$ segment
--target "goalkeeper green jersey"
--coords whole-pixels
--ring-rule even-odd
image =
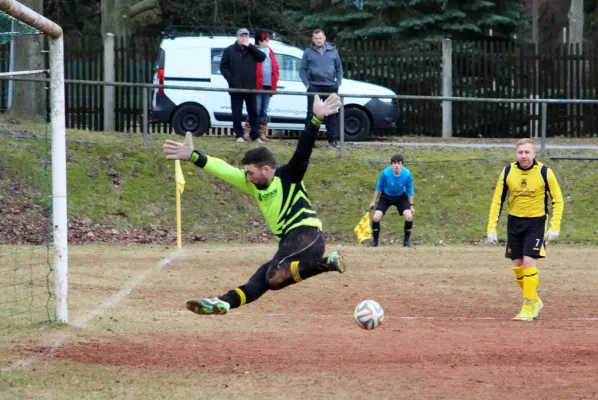
[[[311,204],[303,180],[304,175],[307,169],[319,126],[310,123],[309,129],[302,134],[299,140],[294,154],[288,163],[276,168],[274,177],[269,187],[263,190],[258,189],[253,183],[247,181],[244,170],[232,166],[223,160],[213,157],[199,154],[199,158],[194,163],[212,175],[229,183],[255,198],[266,221],[275,235],[279,238],[283,237],[294,228],[301,226],[311,226],[322,230],[322,224]]]

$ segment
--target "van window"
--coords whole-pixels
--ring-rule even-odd
[[[220,64],[222,56],[224,49],[220,49],[212,48],[211,51],[211,74],[214,75],[221,75],[220,66]]]
[[[289,55],[275,54],[279,65],[280,71],[280,80],[287,81],[295,81],[300,82],[301,80],[299,75],[299,71],[301,59]]]

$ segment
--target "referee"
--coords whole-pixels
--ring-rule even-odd
[[[373,233],[373,240],[367,247],[377,247],[380,233],[380,221],[389,207],[395,206],[400,214],[404,217],[405,221],[404,226],[404,247],[414,247],[410,239],[413,223],[413,216],[415,212],[414,205],[414,196],[413,177],[410,171],[403,166],[404,158],[401,154],[396,154],[391,157],[391,165],[385,168],[380,175],[376,188],[373,200],[370,205],[371,210],[376,208],[373,219],[372,229]]]
[[[497,223],[504,200],[508,197],[507,243],[505,257],[511,259],[516,280],[523,292],[523,303],[520,313],[512,319],[522,321],[531,321],[537,318],[544,305],[537,294],[539,279],[536,263],[537,258],[544,258],[546,253],[545,240],[552,241],[558,238],[564,205],[561,189],[553,171],[545,165],[535,160],[536,152],[533,142],[529,139],[520,139],[516,145],[516,162],[507,165],[500,173],[490,208],[487,231],[488,243],[497,244]],[[549,230],[545,233],[549,200],[552,200],[552,216]]]

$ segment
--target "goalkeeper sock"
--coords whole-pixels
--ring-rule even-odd
[[[523,308],[525,309],[529,308],[528,312],[529,310],[531,313],[531,309],[533,302],[537,296],[537,289],[539,282],[539,278],[536,266],[534,266],[529,268],[524,269],[523,286],[523,292],[524,304]]]
[[[328,263],[328,258],[326,257],[317,260],[305,261],[295,261],[283,264],[276,268],[273,267],[269,269],[266,278],[269,289],[278,290],[288,286],[302,281],[325,272],[333,271],[333,270]]]
[[[376,243],[378,243],[379,236],[380,230],[380,224],[379,220],[378,222],[373,221],[372,225],[373,241]]]
[[[252,302],[256,300],[264,294],[268,289],[265,282],[249,282],[249,283],[229,291],[225,294],[219,297],[219,299],[226,302],[230,304],[231,309],[237,308],[244,305]]]

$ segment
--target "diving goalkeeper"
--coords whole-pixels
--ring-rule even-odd
[[[216,298],[199,298],[186,301],[187,309],[198,314],[225,314],[230,310],[255,301],[269,290],[277,290],[325,272],[336,271],[343,273],[345,269],[338,251],[325,258],[325,241],[321,222],[313,209],[303,182],[318,130],[327,117],[336,113],[341,105],[340,98],[334,93],[323,102],[316,95],[313,108],[313,117],[298,141],[295,152],[287,164],[278,166],[271,151],[265,147],[257,147],[246,152],[241,161],[243,169],[236,168],[220,159],[208,156],[194,150],[191,134],[187,134],[183,143],[166,140],[162,149],[168,160],[181,160],[190,161],[207,172],[235,186],[242,191],[255,198],[264,217],[273,232],[280,240],[277,252],[272,259],[261,266],[246,283]]]

